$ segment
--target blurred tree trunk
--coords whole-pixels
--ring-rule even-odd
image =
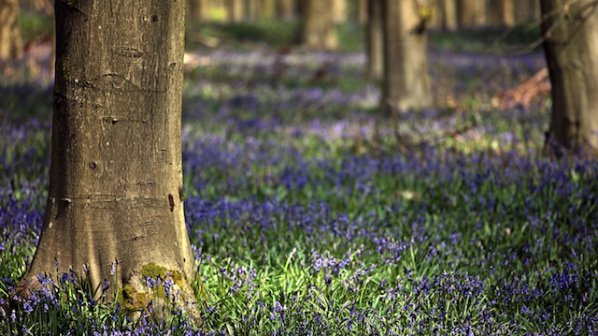
[[[481,0],[459,0],[458,19],[459,17],[459,27],[468,28],[473,28],[477,27],[486,23],[485,12],[485,1]]]
[[[275,18],[276,14],[276,5],[275,0],[261,0],[259,1],[260,7],[259,14],[259,18],[271,20]]]
[[[293,0],[280,0],[279,5],[279,16],[282,20],[287,21],[291,21],[295,19],[296,19],[296,15],[295,11],[296,9],[296,5]]]
[[[20,29],[18,21],[19,13],[19,0],[0,0],[0,60],[16,59],[22,57],[23,49],[23,43]]]
[[[248,21],[252,22],[258,20],[259,16],[259,7],[258,0],[245,0],[246,18]]]
[[[518,0],[516,3],[516,21],[520,23],[524,23],[529,22],[536,21],[540,19],[540,15],[539,0]]]
[[[332,0],[306,0],[305,5],[305,14],[303,19],[302,36],[302,40],[304,45],[311,48],[324,49],[336,49],[338,43],[337,38],[336,31],[331,11],[332,5]]]
[[[514,0],[489,0],[487,8],[488,15],[487,19],[488,23],[493,26],[502,27],[512,27],[515,23],[515,19]]]
[[[241,22],[244,21],[245,16],[244,1],[245,0],[227,0],[227,10],[228,22],[235,23]]]
[[[367,2],[370,0],[358,0],[358,11],[357,9],[358,15],[358,20],[360,24],[364,25],[367,23],[368,15],[368,11],[367,6],[368,8]]]
[[[384,40],[383,23],[382,0],[368,0],[368,12],[367,27],[366,42],[368,59],[367,68],[367,75],[369,79],[376,80],[382,80],[384,69]]]
[[[339,24],[345,22],[347,17],[347,5],[346,0],[332,0],[332,10],[333,22],[337,24]]]
[[[413,0],[383,0],[384,36],[384,89],[383,95],[384,103],[393,111],[399,111],[411,109],[418,109],[429,107],[432,103],[427,64],[427,31],[422,29],[422,19],[418,14],[418,8],[414,4]]]
[[[457,5],[456,0],[438,0],[438,10],[441,22],[441,26],[444,31],[455,31],[457,28]]]
[[[197,21],[206,19],[205,18],[205,12],[207,8],[206,5],[206,1],[204,0],[189,0],[188,3],[188,17],[193,20],[197,20]]]
[[[169,302],[158,301],[146,288],[142,275],[168,272],[176,285],[172,292],[181,291],[181,300],[195,301],[190,284],[194,277],[195,265],[185,225],[182,196],[181,131],[181,109],[183,80],[184,18],[184,2],[156,0],[129,0],[113,1],[92,0],[79,2],[57,1],[55,6],[57,45],[50,178],[45,218],[37,249],[30,268],[20,284],[22,290],[36,288],[38,273],[46,274],[54,278],[71,268],[93,288],[101,288],[96,295],[101,295],[103,280],[111,281],[110,292],[128,287],[119,300],[124,309],[142,309],[151,302],[156,312],[164,312]]]
[[[502,21],[501,22],[502,26],[507,27],[511,27],[515,25],[515,15],[514,0],[502,0],[501,3],[502,4],[501,9],[501,17]]]
[[[542,12],[546,16],[541,28],[545,37],[544,48],[548,66],[552,90],[552,114],[546,141],[548,151],[559,156],[565,152],[574,153],[581,152],[596,157],[598,153],[598,3],[594,0],[541,0]]]

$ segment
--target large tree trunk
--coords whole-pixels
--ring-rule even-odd
[[[305,7],[305,12],[303,20],[302,35],[303,44],[309,48],[324,49],[335,49],[338,43],[337,40],[336,31],[331,12],[332,0],[306,0]]]
[[[466,28],[473,28],[485,24],[485,1],[481,0],[460,0],[458,14],[459,12],[459,26]]]
[[[0,0],[0,60],[4,60],[20,58],[22,56],[23,46],[20,29],[18,24],[19,8],[19,0]]]
[[[367,75],[369,79],[378,80],[382,79],[384,71],[384,42],[383,23],[382,0],[368,0],[368,10],[367,29],[366,40],[368,60],[367,65]]]
[[[412,0],[382,0],[384,5],[383,9],[384,21],[384,63],[385,67],[384,76],[384,103],[392,110],[398,110],[419,109],[427,107],[432,104],[427,65],[427,33],[425,29],[421,29],[422,23]]]
[[[87,1],[86,2],[55,1],[57,45],[50,180],[45,218],[37,250],[22,285],[35,288],[35,276],[40,273],[55,275],[73,268],[95,288],[105,279],[111,281],[111,290],[128,289],[121,292],[123,308],[140,308],[152,298],[141,281],[143,275],[169,272],[186,300],[193,300],[189,283],[194,276],[194,261],[184,220],[182,194],[181,133],[181,105],[183,80],[184,2],[155,0]],[[114,275],[110,270],[113,263],[117,264]],[[84,264],[88,271],[80,273]]]
[[[542,25],[542,30],[546,38],[544,46],[552,88],[552,101],[553,107],[549,130],[547,134],[547,149],[558,155],[563,154],[562,150],[569,152],[576,153],[581,151],[588,155],[596,156],[598,152],[598,5],[595,0],[542,0],[541,4],[545,19]]]
[[[457,7],[456,0],[438,0],[438,7],[441,24],[441,28],[445,31],[454,31],[458,28],[457,21]]]
[[[227,0],[227,9],[228,21],[232,23],[236,23],[244,21],[245,15],[244,0]]]

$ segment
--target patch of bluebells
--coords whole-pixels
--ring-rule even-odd
[[[263,334],[498,335],[502,334],[589,335],[598,333],[596,238],[598,230],[598,167],[595,161],[554,162],[538,155],[536,147],[527,148],[529,142],[539,142],[546,117],[536,119],[543,111],[507,111],[498,118],[485,107],[471,119],[437,110],[401,116],[414,128],[406,133],[421,145],[406,154],[392,146],[360,151],[359,145],[372,146],[375,124],[363,108],[364,97],[379,97],[376,89],[368,86],[349,92],[322,87],[293,88],[271,82],[246,85],[258,68],[269,71],[269,59],[258,56],[244,60],[234,53],[213,56],[216,66],[228,69],[243,80],[218,84],[206,79],[190,87],[199,99],[187,99],[183,144],[186,196],[185,215],[205,292],[198,295],[204,325],[194,329],[181,311],[174,311],[171,320],[157,321],[146,315],[131,321],[117,304],[98,300],[81,286],[73,272],[58,279],[38,278],[42,289],[26,299],[14,296],[14,288],[33,254],[43,215],[48,157],[48,123],[34,120],[0,125],[0,220],[1,330],[16,334],[49,330],[66,334],[82,332],[99,335],[184,334],[220,335],[254,333]],[[147,279],[147,288],[163,287],[167,296],[176,295],[168,279]],[[341,56],[340,72],[364,62],[361,57]],[[498,147],[464,148],[465,143],[497,138]],[[451,56],[443,62],[462,71],[466,59]],[[311,62],[328,62],[335,55],[304,56]],[[392,138],[396,130],[385,124],[380,131],[384,137]],[[457,137],[445,135],[465,123],[468,129]],[[494,63],[474,59],[478,72]],[[535,61],[524,59],[518,67],[534,69]],[[300,55],[292,55],[290,64],[305,62]],[[43,316],[50,316],[58,324],[40,323]],[[525,119],[535,131],[519,128]],[[290,69],[298,73],[314,64]]]

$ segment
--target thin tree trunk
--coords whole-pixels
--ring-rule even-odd
[[[367,69],[367,75],[369,79],[376,80],[382,80],[384,69],[384,40],[383,23],[382,0],[368,0],[368,13],[366,41],[368,58]]]
[[[540,12],[539,3],[541,3],[537,0],[518,0],[515,7],[516,11],[515,18],[518,23],[527,23],[539,20],[540,16]]]
[[[502,26],[507,27],[511,27],[515,25],[515,15],[514,0],[501,0],[501,22]]]
[[[206,19],[207,3],[205,0],[189,0],[188,3],[188,17],[193,20],[204,20]]]
[[[244,21],[245,16],[244,1],[245,0],[227,0],[227,9],[228,21],[232,23],[238,23]]]
[[[16,59],[21,57],[23,52],[23,43],[18,22],[19,12],[19,0],[0,0],[0,60]]]
[[[439,13],[441,20],[441,26],[444,31],[454,31],[458,28],[457,21],[457,7],[456,0],[438,0]]]
[[[55,275],[73,269],[96,289],[105,279],[111,281],[111,290],[120,290],[121,306],[126,309],[139,309],[155,298],[146,290],[142,280],[143,275],[169,272],[184,300],[193,300],[190,283],[194,276],[194,260],[184,222],[182,194],[181,133],[181,109],[183,78],[184,16],[184,2],[126,0],[106,2],[98,0],[72,3],[58,0],[55,7],[57,44],[50,180],[45,218],[37,250],[21,287],[35,287],[35,276],[40,273]],[[154,308],[161,305],[154,299]],[[87,271],[80,272],[85,264]]]
[[[546,38],[544,46],[552,88],[552,112],[550,126],[547,135],[547,150],[559,156],[565,152],[576,153],[581,151],[588,155],[598,156],[598,5],[595,0],[541,0],[542,10],[545,16],[542,26],[542,30]]]
[[[345,22],[347,17],[347,7],[346,0],[333,0],[332,3],[333,4],[332,9],[333,22],[337,24],[339,24]]]
[[[368,15],[367,4],[368,0],[358,0],[358,19],[359,23],[363,25],[367,24]]]
[[[296,6],[294,2],[294,0],[280,0],[279,5],[279,16],[282,20],[287,21],[291,21],[295,19],[296,19],[296,15],[295,10]]]
[[[420,30],[422,23],[412,0],[383,0],[384,30],[384,88],[383,92],[384,102],[391,110],[400,110],[418,109],[429,107],[432,103],[427,64],[427,33],[425,29]]]
[[[276,12],[276,5],[275,0],[260,0],[260,18],[271,20],[275,18]]]
[[[331,12],[332,0],[306,0],[305,7],[305,13],[303,21],[302,36],[303,44],[309,48],[326,49],[336,49],[338,43],[337,39],[335,26],[333,22]]]
[[[485,1],[479,0],[459,0],[459,27],[470,28],[474,28],[486,24],[485,15]]]

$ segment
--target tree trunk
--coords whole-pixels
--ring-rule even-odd
[[[245,13],[244,4],[244,0],[227,0],[227,8],[228,22],[233,23],[238,23],[244,21]]]
[[[501,22],[502,26],[507,27],[511,27],[515,25],[515,21],[514,0],[501,0]]]
[[[332,11],[333,21],[335,24],[339,24],[345,22],[347,17],[347,7],[346,0],[333,0],[332,5]]]
[[[245,0],[246,16],[247,20],[251,22],[252,22],[256,21],[259,17],[259,11],[258,0]]]
[[[455,31],[457,28],[457,7],[456,0],[438,0],[438,5],[441,22],[441,28],[445,31]]]
[[[474,28],[479,26],[485,24],[485,1],[479,0],[460,0],[458,14],[459,12],[459,26],[466,28]]]
[[[367,28],[366,41],[368,58],[367,69],[367,75],[369,79],[376,80],[382,80],[384,69],[384,42],[383,23],[382,0],[368,0],[368,11]]]
[[[336,49],[338,43],[336,33],[335,27],[331,13],[332,0],[306,0],[305,7],[305,13],[303,21],[302,36],[303,44],[309,48],[324,49]]]
[[[489,0],[487,3],[487,10],[488,14],[487,19],[487,23],[493,26],[498,27],[512,27],[515,23],[514,12],[514,0]]]
[[[296,6],[293,0],[280,0],[278,9],[280,18],[285,21],[291,21],[295,19],[296,18],[295,11]]]
[[[184,18],[184,2],[155,0],[149,1],[132,0],[71,2],[62,0],[55,4],[57,45],[50,180],[45,218],[37,250],[22,286],[35,288],[35,276],[40,273],[55,275],[73,269],[96,289],[105,278],[111,282],[111,290],[120,290],[123,308],[134,310],[140,308],[153,298],[141,281],[144,275],[169,272],[185,300],[193,300],[189,282],[194,278],[194,261],[184,220],[182,197],[181,130],[181,109],[183,78]],[[111,264],[117,265],[112,275]],[[81,272],[84,264],[88,270]]]
[[[419,109],[428,107],[432,104],[427,65],[427,33],[425,29],[420,29],[422,25],[421,19],[418,15],[418,10],[411,0],[383,0],[384,30],[384,90],[383,95],[385,104],[392,110],[400,110]]]
[[[20,30],[18,22],[19,10],[19,0],[0,0],[0,60],[16,59],[22,57],[23,48],[23,44]]]
[[[598,4],[593,0],[542,0],[541,4],[545,19],[542,25],[542,30],[546,38],[544,46],[552,88],[552,114],[549,129],[547,133],[547,150],[559,156],[565,152],[574,153],[582,152],[588,155],[598,156]]]
[[[527,23],[539,20],[540,16],[539,0],[518,0],[516,3],[516,21],[520,23]]]
[[[207,17],[207,1],[205,0],[189,0],[188,5],[188,17],[193,20],[205,20]]]
[[[358,0],[358,11],[357,9],[358,15],[358,22],[363,25],[367,24],[368,14],[367,5],[368,7],[367,2],[370,0]]]
[[[260,18],[270,20],[274,19],[276,14],[276,5],[275,0],[260,0]]]

